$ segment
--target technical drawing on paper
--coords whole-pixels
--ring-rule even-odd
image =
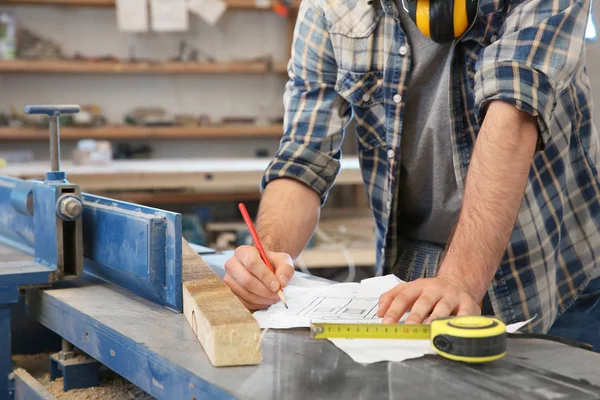
[[[331,320],[368,319],[377,319],[378,298],[347,298],[325,297],[316,297],[313,301],[297,313],[296,315],[318,319]]]

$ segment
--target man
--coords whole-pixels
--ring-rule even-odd
[[[591,342],[600,350],[600,182],[597,169],[600,164],[599,136],[592,123],[591,93],[585,67],[584,36],[590,5],[588,0],[480,0],[474,24],[460,39],[439,44],[421,34],[402,6],[390,0],[304,0],[299,11],[285,97],[285,133],[278,152],[264,174],[262,199],[257,220],[258,232],[276,268],[275,276],[263,265],[254,247],[240,247],[226,265],[225,282],[250,310],[265,308],[278,301],[277,290],[286,286],[294,271],[292,259],[302,251],[317,223],[320,209],[339,171],[340,148],[349,119],[355,118],[362,173],[377,225],[377,273],[393,273],[406,281],[381,297],[379,311],[384,323],[395,323],[410,309],[407,323],[419,323],[450,315],[494,314],[509,324],[536,316],[528,329]]]

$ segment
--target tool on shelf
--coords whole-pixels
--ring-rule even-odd
[[[364,339],[423,339],[430,340],[434,349],[439,355],[452,360],[470,363],[483,363],[497,360],[505,356],[507,345],[507,336],[505,324],[497,318],[481,316],[462,316],[437,319],[430,324],[413,325],[401,324],[360,324],[326,323],[316,322],[311,324],[312,337],[316,339],[339,338]]]

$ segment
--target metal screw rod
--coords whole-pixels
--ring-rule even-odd
[[[51,171],[56,172],[60,171],[60,137],[59,118],[59,114],[54,114],[49,116],[50,142],[50,151]]]
[[[69,114],[78,113],[81,108],[77,105],[30,105],[25,107],[25,112],[28,114],[45,114],[49,116],[50,142],[50,150],[51,172],[60,172],[60,139],[59,116],[62,114]]]
[[[73,351],[73,346],[71,343],[64,339],[62,339],[61,347],[63,352],[69,352]]]

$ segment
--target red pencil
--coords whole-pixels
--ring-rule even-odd
[[[262,260],[269,269],[275,274],[275,269],[270,262],[262,245],[254,226],[246,208],[243,203],[239,203],[238,207],[253,239],[255,245],[259,253]],[[280,288],[277,293],[283,304],[285,305],[286,309],[288,308],[286,300],[280,285]]]

